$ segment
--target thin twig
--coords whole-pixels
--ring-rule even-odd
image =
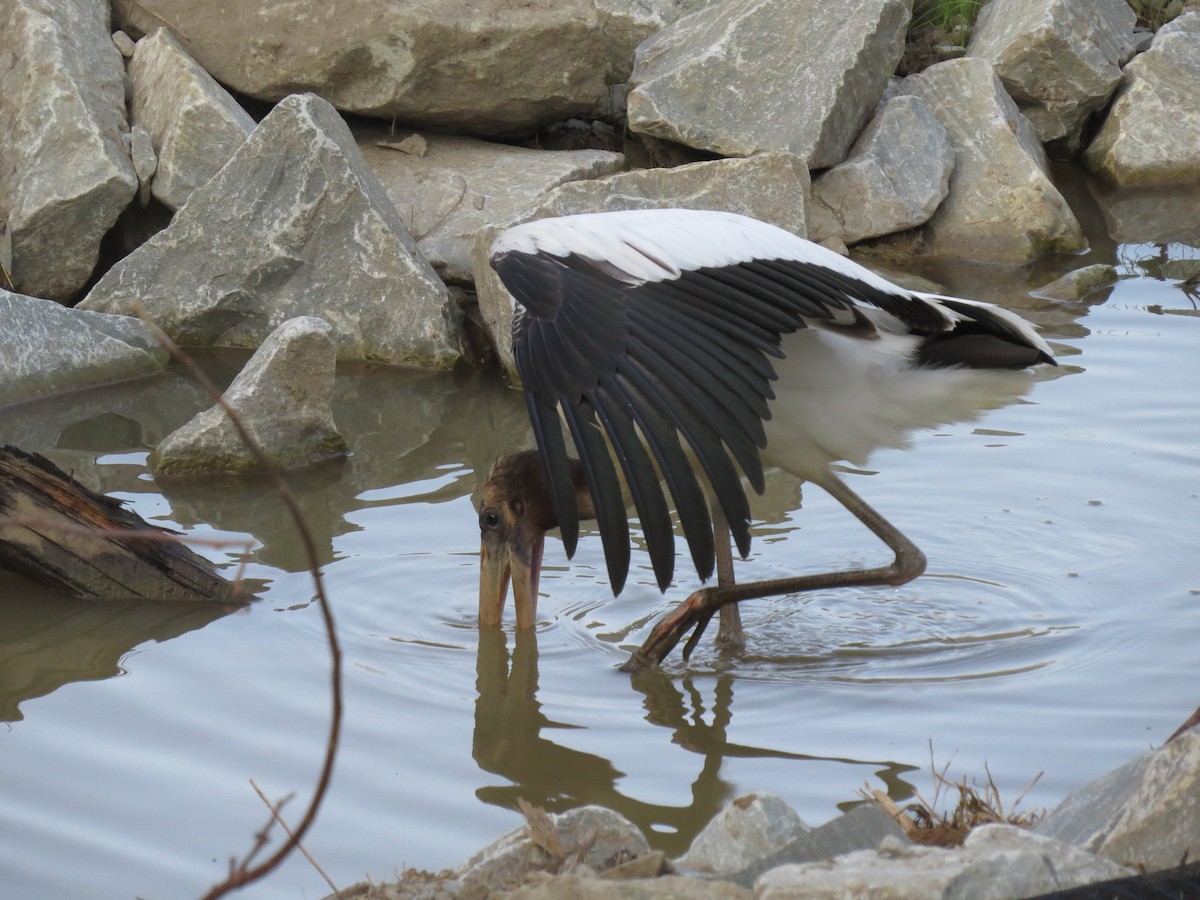
[[[266,860],[253,868],[248,868],[250,857],[231,870],[228,878],[210,889],[203,900],[213,900],[261,878],[276,868],[299,843],[312,824],[330,783],[342,724],[342,658],[331,608],[324,588],[315,540],[305,522],[299,504],[278,468],[248,430],[239,416],[224,399],[221,392],[201,369],[149,316],[140,305],[135,311],[174,359],[182,365],[224,411],[243,443],[255,457],[291,515],[298,532],[310,569],[326,633],[331,659],[331,720],[323,765],[312,797],[299,823],[280,848]]]
[[[279,812],[282,803],[273,806],[264,793],[254,781],[250,779],[250,784],[261,799],[271,812],[272,816],[290,838],[293,834],[290,828]],[[333,881],[301,843],[297,841],[296,846],[326,882],[334,893],[338,894],[338,889]]]

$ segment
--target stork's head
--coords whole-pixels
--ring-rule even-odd
[[[480,626],[496,626],[500,624],[510,580],[512,584],[517,628],[532,628],[535,622],[537,595],[546,531],[558,526],[543,463],[537,451],[530,450],[508,454],[494,465],[485,484],[479,510],[481,537],[479,620]],[[581,518],[590,517],[591,504],[582,474],[577,467],[575,473]]]

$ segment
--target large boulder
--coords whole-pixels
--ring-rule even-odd
[[[518,383],[511,343],[512,299],[487,261],[491,244],[504,229],[523,222],[547,217],[630,209],[675,208],[726,210],[766,221],[804,237],[810,178],[802,160],[789,153],[763,153],[749,158],[707,161],[666,169],[650,169],[619,173],[595,180],[567,182],[551,191],[535,205],[509,221],[490,224],[480,229],[475,238],[472,259],[480,313],[495,348],[498,361],[511,382]]]
[[[251,96],[274,101],[296,91],[315,91],[340,109],[448,131],[475,134],[508,134],[596,109],[608,95],[606,83],[627,78],[633,47],[663,23],[643,8],[634,13],[589,0],[562,0],[552,3],[521,3],[510,0],[435,0],[420,3],[368,0],[341,7],[289,0],[265,4],[254,0],[228,0],[216,16],[210,5],[189,0],[114,0],[114,14],[124,29],[145,34],[167,22],[200,64],[219,81]],[[624,60],[623,71],[613,71],[616,60]]]
[[[153,195],[172,210],[181,208],[194,189],[207,182],[228,160],[254,129],[255,122],[220,85],[197,64],[169,31],[160,28],[138,42],[128,66],[132,90],[130,104],[132,122],[146,130],[157,157],[157,165],[151,185]]]
[[[0,403],[0,407],[48,396],[157,373],[165,367],[166,353],[155,340],[149,328],[138,319],[67,308],[54,301],[16,294],[0,289]]]
[[[633,131],[727,156],[745,156],[762,151],[786,150],[803,158],[811,170],[841,162],[855,137],[872,114],[901,55],[911,6],[903,0],[852,0],[836,4],[813,0],[722,0],[677,20],[638,47],[628,103],[628,121]]]
[[[923,100],[912,95],[888,99],[855,143],[847,159],[813,180],[813,204],[829,214],[836,230],[833,234],[846,244],[919,226],[932,216],[948,192],[955,159],[948,133]]]
[[[0,132],[4,153],[0,176],[0,258],[11,258],[12,287],[23,293],[64,301],[72,298],[86,283],[97,263],[101,239],[133,198],[138,182],[123,141],[128,137],[123,80],[123,60],[111,38],[107,0],[57,0],[53,3],[8,0],[0,5]]]
[[[462,357],[462,345],[454,307],[446,289],[415,246],[393,204],[364,161],[346,125],[332,106],[312,95],[295,95],[277,105],[214,178],[195,190],[169,226],[108,271],[80,305],[89,309],[129,313],[141,306],[180,344],[256,348],[277,325],[297,315],[318,315],[330,321],[339,358],[447,368]]]
[[[1133,33],[1136,17],[1127,0],[1091,0],[1087,4],[1064,0],[995,0],[983,6],[966,53],[989,60],[1011,97],[1029,119],[1042,142],[1063,140],[1070,151],[1079,150],[1081,130],[1089,116],[1104,106],[1121,79],[1121,67],[1134,52]]]
[[[1046,156],[1033,129],[1005,91],[990,64],[983,59],[969,57],[940,63],[904,81],[900,91],[924,100],[947,131],[957,159],[946,198],[920,232],[920,244],[913,249],[933,255],[1021,265],[1053,252],[1075,252],[1087,246],[1081,227],[1062,195],[1050,180]]]
[[[1120,186],[1200,182],[1200,10],[1179,17],[1161,28],[1149,50],[1135,58],[1126,68],[1123,81],[1102,129],[1084,154],[1085,164],[1103,178]]]
[[[274,330],[226,390],[222,398],[274,466],[281,470],[301,467],[344,453],[348,447],[333,422],[332,405],[336,351],[328,322],[304,315],[287,321]],[[225,409],[217,404],[205,410],[163,440],[151,455],[149,462],[156,475],[181,476],[257,473],[264,468],[258,456],[246,445]]]
[[[624,155],[600,150],[548,151],[483,141],[467,137],[431,134],[421,136],[414,151],[405,151],[406,143],[390,135],[386,126],[367,126],[356,129],[355,136],[365,159],[383,185],[416,240],[418,246],[444,280],[462,283],[471,282],[471,247],[476,232],[486,224],[507,219],[532,205],[541,194],[565,182],[596,178],[619,171],[624,166]]]

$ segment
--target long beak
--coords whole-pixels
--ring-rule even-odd
[[[484,627],[497,627],[501,624],[510,579],[512,584],[517,629],[529,629],[534,627],[541,565],[544,548],[544,537],[538,536],[529,549],[528,558],[506,541],[484,537],[481,543],[479,606],[479,626]]]

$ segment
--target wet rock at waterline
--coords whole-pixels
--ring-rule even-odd
[[[291,0],[264,5],[256,0],[228,0],[216,16],[207,5],[183,0],[113,0],[116,22],[131,33],[145,34],[168,22],[184,40],[188,50],[215,79],[251,97],[273,101],[302,90],[316,92],[342,110],[449,132],[490,135],[514,134],[571,116],[590,114],[607,103],[608,83],[626,80],[634,47],[662,24],[661,17],[638,8],[580,0],[530,4],[493,0],[396,3],[389,0],[358,0],[351,14],[334,14],[329,8]],[[623,71],[614,70],[616,60],[624,60]]]
[[[809,182],[808,172],[802,160],[789,152],[762,153],[742,159],[715,160],[674,167],[623,172],[597,179],[567,182],[544,195],[537,204],[512,219],[482,227],[475,235],[472,253],[472,265],[481,317],[494,347],[498,361],[511,383],[518,383],[511,343],[512,306],[510,296],[487,261],[491,244],[504,229],[522,222],[545,217],[614,210],[680,207],[692,209],[726,210],[764,220],[801,236],[806,235]]]
[[[830,224],[814,231],[813,239],[820,240],[835,236],[846,244],[915,227],[929,220],[947,194],[955,157],[946,131],[923,100],[912,95],[889,99],[856,141],[847,159],[815,179],[812,188],[815,223],[828,220]]]
[[[67,308],[55,301],[16,294],[0,289],[0,394],[0,407],[40,398],[157,373],[165,367],[167,353],[156,342],[149,328],[138,319]]]
[[[128,69],[132,90],[130,102],[132,122],[148,132],[158,160],[151,187],[154,196],[172,210],[181,208],[194,189],[207,182],[228,160],[254,129],[255,122],[218,83],[195,62],[172,34],[164,29],[159,29],[137,42]]]
[[[688,851],[675,862],[680,869],[702,875],[724,875],[744,869],[761,859],[774,854],[810,830],[791,807],[776,794],[754,793],[737,798],[717,814],[694,839]]]
[[[547,151],[501,144],[466,137],[431,134],[421,136],[421,152],[405,152],[401,135],[393,135],[385,125],[356,128],[355,135],[366,162],[380,180],[425,256],[444,280],[459,283],[471,283],[471,246],[476,232],[486,224],[506,220],[535,203],[541,194],[565,182],[596,178],[619,171],[626,162],[622,154],[597,150]]]
[[[727,156],[747,156],[761,151],[786,150],[803,158],[811,170],[839,163],[870,116],[901,56],[910,5],[900,0],[857,0],[836,5],[814,0],[732,0],[711,4],[673,23],[638,47],[628,103],[628,121],[632,131]]]
[[[1150,49],[1130,62],[1104,125],[1084,155],[1084,163],[1101,177],[1118,185],[1193,184],[1200,182],[1200,11],[1191,12],[1161,27]]]
[[[330,321],[339,358],[442,368],[453,366],[463,354],[457,311],[444,285],[418,250],[391,201],[366,164],[339,114],[323,100],[312,95],[295,95],[279,103],[216,176],[197,190],[168,226],[110,270],[79,305],[88,309],[126,313],[141,307],[181,345],[256,348],[276,326],[297,315],[318,314]]]
[[[930,220],[915,234],[901,236],[898,251],[1000,263],[1023,264],[1053,253],[1075,252],[1088,246],[1076,217],[1049,178],[1047,158],[1027,119],[1021,114],[986,61],[969,57],[940,63],[902,82],[902,93],[923,98],[948,133],[956,159],[947,196]]]
[[[336,429],[331,411],[336,351],[328,322],[308,316],[289,320],[277,328],[259,348],[222,396],[277,468],[284,470],[319,462],[345,452],[347,445]],[[195,476],[216,473],[240,474],[263,471],[258,457],[247,447],[224,409],[219,404],[202,412],[165,438],[150,456],[150,465],[157,476]]]
[[[1045,297],[1056,300],[1071,301],[1081,300],[1095,290],[1115,284],[1119,279],[1118,271],[1113,266],[1106,264],[1096,264],[1074,270],[1030,293],[1036,296]]]
[[[1004,86],[1026,116],[1043,143],[1062,140],[1071,151],[1078,151],[1085,120],[1104,106],[1121,79],[1121,66],[1132,56],[1135,15],[1127,0],[1091,0],[1087,4],[1064,0],[997,0],[982,7],[966,53],[985,59],[993,65]]]
[[[1070,794],[1037,828],[1038,833],[1071,843],[1119,863],[1144,866],[1153,872],[1200,859],[1200,727],[1195,727],[1170,740],[1165,746],[1145,753],[1129,763]]]
[[[21,293],[65,301],[70,299],[85,285],[98,259],[101,239],[136,193],[137,179],[124,144],[127,133],[122,57],[111,39],[106,0],[62,0],[47,4],[21,0],[9,0],[0,6],[0,184],[0,258],[11,259],[11,286]]]

